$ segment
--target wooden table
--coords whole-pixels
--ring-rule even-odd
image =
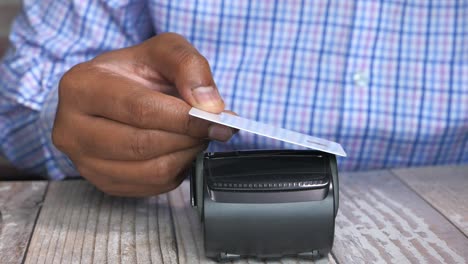
[[[0,182],[0,263],[188,263],[211,262],[204,258],[201,230],[196,214],[189,205],[189,192],[187,182],[169,194],[143,199],[126,199],[107,196],[84,181],[46,182],[36,181],[32,182]],[[341,173],[340,178],[340,210],[336,222],[336,236],[332,253],[326,258],[315,262],[348,263],[373,263],[380,262],[403,263],[468,263],[468,166],[448,166],[350,173]],[[300,259],[282,259],[281,263],[303,263],[308,262]],[[255,263],[259,261],[248,259],[235,263]]]

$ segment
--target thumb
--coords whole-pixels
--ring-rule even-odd
[[[164,33],[153,38],[144,43],[148,56],[143,60],[147,60],[151,68],[161,74],[166,79],[174,85],[183,99],[192,106],[209,112],[218,113],[222,112],[225,106],[214,81],[208,61],[183,37],[174,33]]]

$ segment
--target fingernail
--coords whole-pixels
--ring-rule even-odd
[[[192,93],[196,101],[199,105],[206,105],[204,106],[217,105],[223,102],[217,91],[214,87],[210,86],[202,86],[196,88],[192,90]]]
[[[233,133],[232,129],[228,127],[214,124],[209,127],[209,129],[208,134],[209,138],[215,140],[224,142],[229,140],[232,137]]]

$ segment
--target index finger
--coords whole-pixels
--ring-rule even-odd
[[[155,91],[151,90],[135,81],[120,75],[116,75],[104,68],[87,65],[77,67],[88,67],[85,71],[86,77],[79,80],[75,78],[69,80],[66,74],[62,79],[60,87],[64,89],[72,89],[73,91],[66,93],[65,99],[70,101],[66,103],[75,104],[78,109],[83,112],[90,115],[98,116],[120,122],[135,127],[145,129],[159,129],[176,133],[189,135],[193,137],[204,138],[208,137],[208,129],[211,123],[207,121],[192,117],[188,113],[191,107],[189,104],[178,98]]]

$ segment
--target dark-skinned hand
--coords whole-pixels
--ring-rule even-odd
[[[215,85],[208,62],[187,40],[177,34],[165,33],[154,37],[138,45],[102,54],[90,61],[77,65],[64,74],[59,85],[59,101],[52,136],[54,144],[70,158],[81,175],[101,190],[111,195],[126,196],[146,196],[159,194],[176,188],[184,178],[185,172],[198,153],[206,148],[208,139],[227,141],[232,135],[232,129],[189,116],[188,112],[192,106],[214,113],[224,112],[224,104]]]

